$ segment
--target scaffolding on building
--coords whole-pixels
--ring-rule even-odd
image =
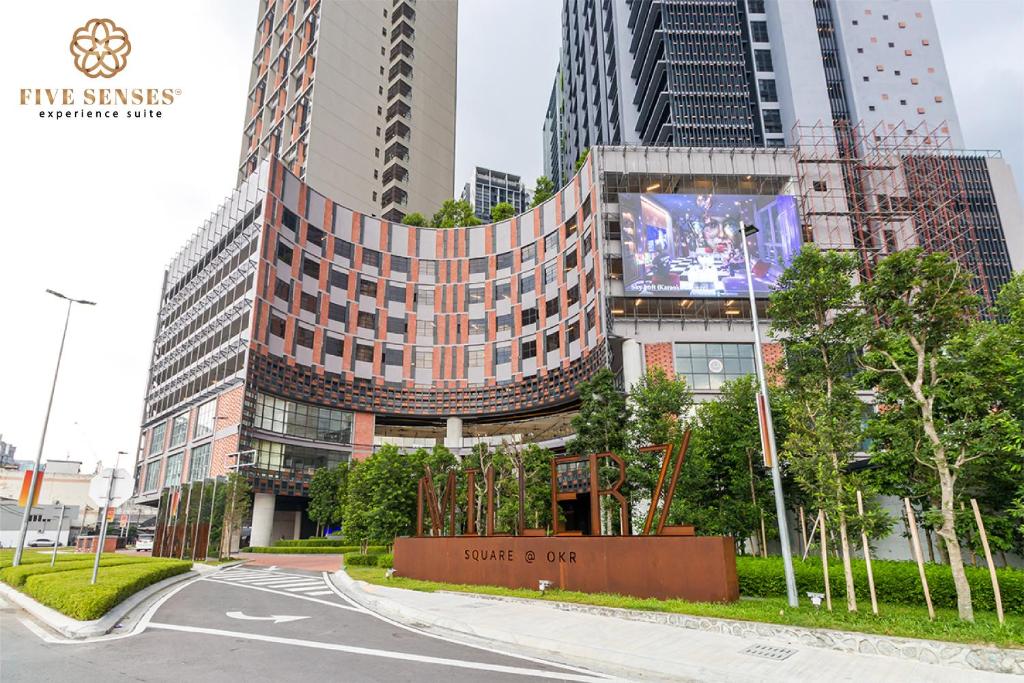
[[[861,259],[863,276],[870,278],[878,260],[890,253],[919,245],[928,252],[947,252],[968,271],[979,275],[976,282],[979,293],[989,300],[988,281],[973,249],[976,238],[961,165],[964,152],[952,147],[948,124],[879,124],[872,128],[840,121],[818,122],[813,125],[794,125],[793,148],[797,171],[797,188],[805,241],[813,241],[824,249],[856,252]]]

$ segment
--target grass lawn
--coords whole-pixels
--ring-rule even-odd
[[[428,592],[448,591],[494,595],[642,610],[666,612],[795,626],[823,628],[901,637],[910,637],[964,643],[996,645],[1001,647],[1024,648],[1024,616],[1006,615],[1005,625],[999,626],[995,613],[976,611],[974,624],[959,621],[955,610],[936,608],[936,621],[929,621],[925,607],[880,604],[878,617],[871,614],[870,605],[858,603],[859,613],[846,612],[844,597],[834,595],[832,612],[810,606],[807,600],[801,600],[800,608],[789,608],[784,598],[742,599],[738,603],[724,604],[635,598],[609,594],[591,594],[569,591],[549,590],[543,596],[539,591],[489,586],[451,584],[396,577],[386,579],[382,568],[363,566],[345,566],[346,570],[352,578],[383,586]]]
[[[91,584],[93,555],[84,553],[72,554],[58,554],[54,568],[49,566],[50,552],[25,551],[21,566],[12,567],[13,551],[0,551],[0,580],[40,602],[73,618],[81,620],[97,619],[131,595],[148,586],[169,577],[189,571],[192,566],[191,562],[159,558],[137,557],[106,553],[101,560],[97,584]]]

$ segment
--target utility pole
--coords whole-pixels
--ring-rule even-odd
[[[102,510],[102,514],[101,529],[97,544],[92,575],[90,583],[94,585],[97,579],[99,565],[106,536],[108,511],[117,473],[120,457],[125,452],[119,451],[116,458],[114,467],[111,471],[111,475],[104,504]]]

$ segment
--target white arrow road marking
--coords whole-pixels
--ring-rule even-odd
[[[273,621],[274,624],[283,623],[309,618],[309,616],[279,615],[273,615],[266,617],[250,616],[238,611],[226,612],[226,616],[236,619],[243,620]]]
[[[275,565],[273,565],[268,567],[267,567],[265,571],[274,571],[278,569],[279,568]]]

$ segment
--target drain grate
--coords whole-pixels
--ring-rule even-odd
[[[741,651],[741,653],[769,659],[776,660],[783,660],[796,653],[796,650],[782,647],[777,647],[758,644],[760,645],[753,645]]]

